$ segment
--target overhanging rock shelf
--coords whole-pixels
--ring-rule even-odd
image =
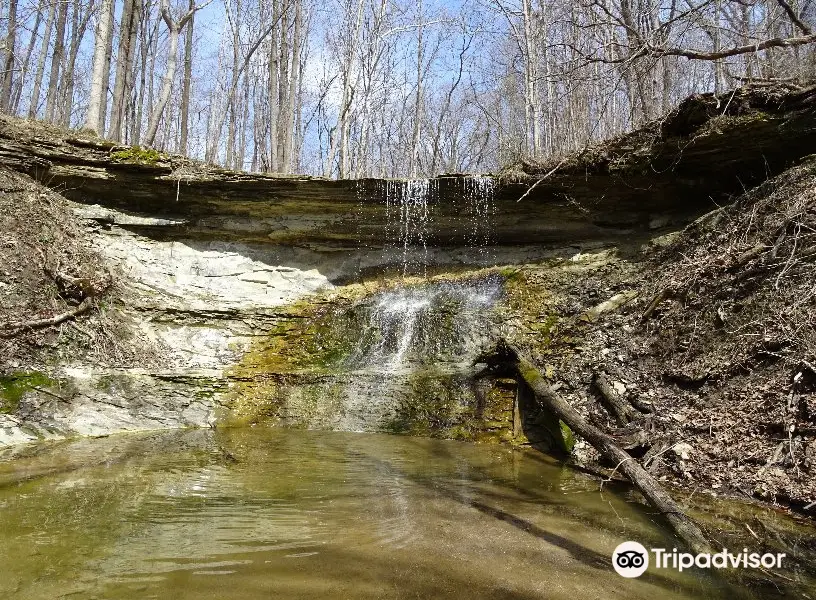
[[[29,173],[73,200],[96,208],[87,214],[151,238],[244,244],[246,253],[289,262],[298,267],[317,267],[332,280],[347,280],[354,276],[352,265],[376,267],[402,260],[401,256],[384,257],[381,250],[394,240],[389,228],[389,200],[406,203],[419,198],[410,183],[371,179],[334,181],[320,178],[242,173],[207,167],[181,158],[127,150],[104,141],[59,135],[28,134],[10,120],[0,121],[0,164]],[[559,247],[590,242],[613,243],[634,233],[688,221],[734,194],[780,171],[814,150],[816,138],[816,102],[813,90],[773,96],[761,91],[740,92],[725,106],[709,95],[693,96],[660,124],[576,155],[545,180],[529,165],[512,174],[489,180],[490,203],[489,234],[483,242],[499,248],[531,246]],[[450,174],[421,183],[426,218],[416,223],[418,239],[426,248],[447,250],[428,257],[430,263],[483,263],[486,258],[453,251],[467,246],[468,226],[463,224],[463,215],[485,219],[467,198],[487,179]],[[402,186],[402,200],[393,186]],[[500,252],[494,258],[499,263],[505,258]]]

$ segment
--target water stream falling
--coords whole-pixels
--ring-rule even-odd
[[[494,178],[488,177],[475,176],[462,179],[463,195],[467,208],[465,212],[469,221],[466,236],[466,246],[476,252],[483,258],[489,258],[491,245],[494,243],[492,227],[492,218],[496,211],[495,202]]]
[[[373,369],[392,373],[403,369],[427,366],[460,365],[467,362],[481,347],[490,328],[491,309],[501,294],[501,284],[497,278],[486,278],[474,281],[440,281],[427,283],[412,287],[402,287],[377,294],[357,308],[359,315],[359,338],[353,351],[345,361],[346,366],[357,369]]]
[[[467,177],[378,181],[374,186],[359,184],[358,191],[361,203],[373,200],[384,204],[386,221],[383,233],[382,264],[397,264],[402,275],[426,276],[434,261],[432,246],[441,243],[448,247],[461,248],[477,254],[483,259],[488,258],[493,241],[491,220],[495,212],[494,178],[479,176]],[[442,228],[446,231],[446,239],[440,239]]]
[[[489,419],[490,404],[474,381],[473,358],[487,346],[493,331],[494,307],[502,292],[502,280],[496,276],[442,278],[431,273],[439,247],[455,248],[487,257],[491,251],[492,235],[491,218],[495,211],[493,179],[485,177],[446,177],[427,180],[360,182],[361,217],[372,203],[384,203],[385,222],[380,264],[387,265],[382,274],[396,273],[382,289],[320,324],[319,348],[339,348],[327,366],[333,372],[319,381],[285,387],[278,393],[283,421],[312,428],[364,431],[380,430],[449,436],[454,432],[473,432]]]
[[[464,357],[472,347],[476,333],[483,329],[484,314],[492,307],[499,294],[499,283],[492,281],[428,283],[411,287],[403,287],[379,294],[372,299],[367,311],[367,321],[362,324],[359,342],[348,363],[357,367],[376,368],[391,372],[402,369],[407,361],[415,365],[443,361],[452,356]],[[448,245],[458,245],[480,254],[488,253],[491,240],[491,217],[494,213],[494,182],[491,177],[461,177],[379,182],[377,192],[385,205],[386,219],[384,252],[400,255],[402,276],[415,275],[427,277],[430,264],[429,242],[433,241],[435,229],[445,220],[458,239],[446,240]]]

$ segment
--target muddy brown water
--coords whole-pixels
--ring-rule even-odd
[[[715,572],[650,569],[638,579],[623,579],[612,570],[611,553],[620,542],[633,539],[648,547],[673,547],[672,538],[650,511],[625,490],[612,488],[532,451],[448,441],[371,434],[252,428],[220,431],[191,431],[115,436],[31,447],[0,455],[0,598],[210,599],[311,598],[481,598],[552,599],[607,598],[721,598],[816,597],[809,546],[793,546],[793,560],[774,583],[761,584],[762,572],[741,580]],[[806,540],[811,530],[767,509],[759,517]],[[732,504],[708,503],[705,516],[710,522],[736,513]]]

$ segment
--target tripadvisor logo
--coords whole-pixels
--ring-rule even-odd
[[[615,571],[624,578],[636,578],[643,574],[649,566],[649,556],[646,548],[637,542],[631,541],[627,541],[617,546],[613,553],[612,560]]]
[[[703,568],[763,568],[768,569],[781,568],[783,559],[787,555],[783,553],[750,553],[746,547],[742,552],[733,553],[726,549],[716,553],[704,553],[694,554],[678,552],[675,548],[669,551],[663,548],[654,548],[650,551],[654,556],[654,562],[653,567],[657,569],[675,569],[681,572],[685,569],[694,567]],[[613,552],[612,559],[613,567],[618,574],[627,578],[636,578],[643,574],[649,566],[650,562],[649,552],[640,542],[628,541],[619,545]]]

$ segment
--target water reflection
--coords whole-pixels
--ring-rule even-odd
[[[62,597],[99,598],[425,598],[750,598],[750,590],[696,573],[649,572],[638,580],[625,580],[611,572],[610,552],[621,540],[636,539],[648,546],[670,543],[645,507],[608,488],[601,493],[596,482],[536,454],[448,441],[377,435],[260,429],[115,436],[31,449],[13,461],[0,462],[0,562],[0,597],[33,599]],[[799,573],[798,592],[814,581]]]

